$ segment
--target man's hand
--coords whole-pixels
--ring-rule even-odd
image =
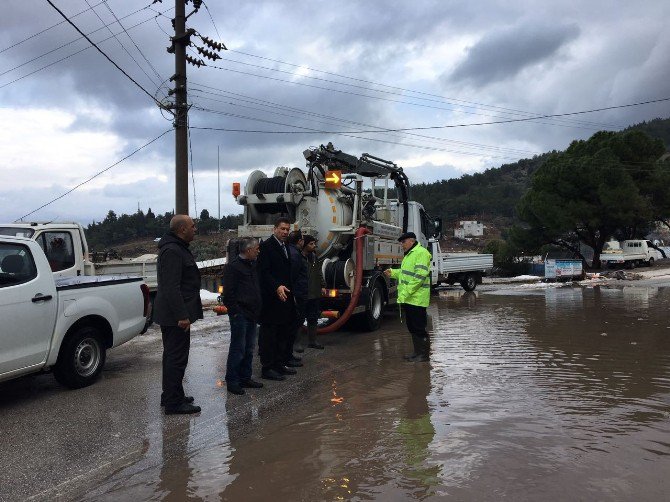
[[[391,276],[391,269],[389,268],[384,271],[384,273],[386,276],[386,277],[390,278]]]
[[[178,327],[187,332],[190,330],[190,323],[189,319],[178,320]]]
[[[286,301],[288,297],[287,293],[290,293],[290,291],[286,286],[282,285],[280,285],[277,289],[276,291],[278,296],[281,301]]]

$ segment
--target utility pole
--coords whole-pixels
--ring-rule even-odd
[[[221,213],[220,200],[221,196],[220,187],[220,162],[219,145],[217,145],[217,181],[218,203],[218,231],[220,234],[221,228]]]
[[[186,48],[190,43],[190,34],[186,32],[185,0],[175,0],[175,14],[174,23],[175,35],[173,39],[173,46],[175,57],[175,73],[173,77],[175,84],[174,94],[175,98],[175,185],[175,202],[177,214],[189,214],[188,177],[188,130],[187,126],[188,120],[186,63]]]
[[[175,103],[165,108],[174,109],[175,145],[175,206],[176,214],[189,214],[188,175],[188,118],[187,79],[186,68],[187,62],[198,67],[206,65],[201,59],[186,54],[186,48],[193,45],[190,40],[192,36],[199,37],[210,50],[198,46],[194,46],[198,53],[204,57],[213,61],[221,57],[215,51],[227,50],[223,42],[216,42],[205,36],[199,34],[192,28],[186,29],[186,21],[190,16],[198,11],[204,0],[175,0],[174,35],[171,39],[172,44],[167,50],[175,55],[175,74],[169,79],[175,83],[174,89],[169,89],[169,95],[174,95]],[[191,1],[194,9],[190,14],[186,15],[186,4]]]

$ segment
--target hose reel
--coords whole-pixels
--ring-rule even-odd
[[[274,177],[267,177],[265,173],[259,170],[252,172],[247,181],[245,188],[245,195],[254,194],[260,201],[252,203],[247,206],[251,219],[250,223],[257,224],[264,224],[268,219],[268,215],[279,214],[286,214],[290,220],[295,221],[296,209],[292,201],[283,202],[282,197],[272,198],[266,202],[261,202],[269,195],[291,193],[289,194],[301,193],[305,191],[307,184],[305,176],[301,170],[296,168],[289,170],[280,167],[276,169]]]

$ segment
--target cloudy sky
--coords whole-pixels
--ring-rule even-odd
[[[413,183],[456,177],[567,146],[575,138],[586,138],[600,129],[616,130],[643,120],[670,116],[670,101],[578,115],[509,122],[544,115],[563,114],[670,98],[670,4],[667,0],[615,1],[429,1],[209,1],[187,21],[200,34],[225,43],[229,50],[207,67],[188,67],[192,163],[193,175],[189,174],[190,212],[194,216],[204,208],[217,215],[217,147],[220,152],[221,214],[240,213],[230,194],[231,181],[244,181],[251,170],[260,169],[270,174],[278,166],[304,166],[303,149],[330,141],[349,154],[369,153],[402,164]],[[170,117],[161,113],[149,97],[100,54],[44,0],[15,1],[0,19],[0,118],[6,126],[1,136],[0,221],[13,221],[69,191],[101,171],[107,171],[26,219],[89,222],[102,219],[111,208],[118,214],[150,209],[161,213],[174,208],[174,138]],[[52,0],[149,94],[166,103],[175,61],[167,51],[175,0],[148,0]],[[397,132],[369,132],[374,130],[434,127],[449,127]],[[205,45],[196,36],[193,45]]]

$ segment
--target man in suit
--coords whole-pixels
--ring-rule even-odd
[[[258,267],[262,298],[262,306],[260,318],[259,343],[259,351],[262,369],[261,378],[272,380],[285,380],[285,375],[296,374],[295,370],[284,365],[285,348],[295,328],[296,310],[295,302],[292,292],[291,262],[289,252],[286,243],[290,227],[290,221],[286,218],[280,217],[275,222],[272,236],[260,245],[260,253],[258,259]]]
[[[194,238],[196,227],[192,219],[187,215],[175,215],[170,222],[170,231],[162,237],[158,244],[159,250],[157,266],[158,289],[154,304],[154,319],[161,327],[163,346],[163,364],[161,405],[165,405],[165,414],[188,414],[201,412],[201,408],[192,404],[195,399],[185,395],[182,383],[188,361],[190,342],[190,327],[193,322],[203,318],[200,290],[201,284],[200,274],[194,258],[189,248],[189,244]]]

